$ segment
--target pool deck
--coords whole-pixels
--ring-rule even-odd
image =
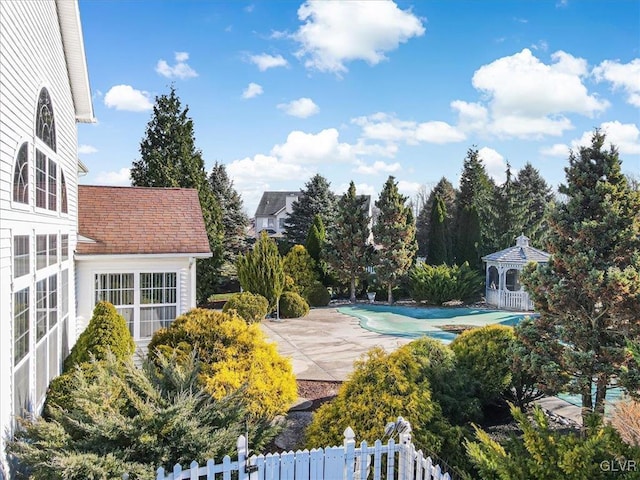
[[[279,353],[291,359],[294,373],[299,380],[329,381],[345,381],[353,369],[353,362],[373,347],[380,346],[390,352],[414,339],[380,334],[363,329],[358,318],[338,312],[335,306],[312,309],[306,317],[283,320],[279,322],[264,320],[260,326],[270,340],[276,343]],[[556,415],[581,423],[580,408],[556,397],[548,397],[539,401],[544,409]]]

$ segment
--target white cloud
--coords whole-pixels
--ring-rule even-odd
[[[245,6],[243,10],[247,13],[252,13],[254,11],[255,7],[254,3],[249,5]]]
[[[390,114],[379,112],[372,115],[353,118],[351,122],[362,127],[362,138],[378,140],[391,143],[403,141],[411,145],[415,145],[421,142],[440,144],[459,142],[467,138],[463,132],[445,122],[435,121],[420,123],[401,120]]]
[[[125,167],[117,171],[102,171],[97,174],[95,178],[95,184],[103,185],[126,186],[131,185],[130,174],[130,169]]]
[[[640,58],[637,58],[626,64],[623,64],[618,61],[605,60],[598,66],[593,69],[593,74],[598,82],[606,80],[610,82],[614,89],[623,89],[627,95],[627,102],[632,105],[640,108]]]
[[[250,99],[258,96],[262,94],[263,92],[263,88],[261,85],[251,82],[243,92],[242,94],[242,98],[246,99]]]
[[[441,121],[431,121],[429,122],[422,123],[417,126],[415,136],[418,141],[437,144],[443,144],[463,141],[466,139],[466,135],[450,125]]]
[[[278,104],[276,108],[283,110],[286,114],[300,118],[307,118],[318,113],[320,109],[310,98],[303,97],[296,100],[294,100],[288,103]]]
[[[506,170],[506,163],[504,157],[494,149],[487,147],[483,147],[477,152],[484,165],[489,176],[498,184],[503,184],[506,178],[505,172]]]
[[[329,162],[333,163],[343,161],[350,161],[354,160],[353,146],[347,143],[343,143],[339,142],[339,134],[335,127],[323,130],[316,134],[294,131],[290,132],[285,143],[276,145],[271,149],[271,155],[276,156],[284,162],[292,164],[321,164]]]
[[[374,200],[377,194],[375,187],[371,185],[364,183],[355,183],[356,191],[356,195],[370,195]],[[342,183],[333,190],[336,194],[342,195],[348,191],[350,184],[348,183]]]
[[[243,159],[236,160],[227,165],[227,170],[231,176],[238,180],[239,185],[251,179],[258,180],[279,180],[283,181],[300,176],[304,176],[307,172],[302,166],[284,162],[280,159],[274,156],[269,155],[257,154],[253,158],[247,157]]]
[[[417,193],[420,189],[422,185],[418,182],[415,182],[403,180],[398,180],[398,189],[400,193],[408,197],[408,199],[412,199]]]
[[[253,55],[249,57],[249,61],[257,66],[260,71],[265,71],[270,68],[283,67],[288,65],[287,60],[282,57],[282,55],[273,56],[265,53],[258,55]]]
[[[148,92],[135,89],[129,85],[117,85],[110,88],[104,96],[104,102],[107,107],[119,110],[139,112],[149,110],[153,108],[153,104],[148,96],[150,96]]]
[[[488,123],[489,113],[486,107],[478,103],[472,103],[459,100],[455,100],[450,103],[451,108],[458,113],[458,128],[463,131],[468,132],[479,131],[484,129]]]
[[[619,121],[603,122],[599,127],[602,132],[606,134],[606,146],[612,144],[616,146],[620,154],[640,154],[640,131],[636,124],[623,124]],[[571,144],[572,149],[576,150],[581,146],[590,146],[593,133],[593,131],[586,131],[580,138],[572,141]]]
[[[373,66],[386,58],[385,53],[397,49],[400,44],[407,42],[411,37],[424,35],[425,30],[422,21],[409,10],[402,10],[392,1],[388,0],[375,2],[353,0],[346,2],[326,2],[307,1],[298,8],[298,18],[303,24],[291,37],[301,44],[296,56],[305,59],[305,67],[329,72],[342,73],[347,71],[345,63],[355,60],[364,60]]]
[[[82,144],[78,146],[78,148],[77,152],[80,154],[92,154],[98,152],[98,150],[94,147],[90,145]]]
[[[176,65],[170,66],[164,59],[158,60],[155,71],[166,78],[175,78],[184,79],[197,77],[198,73],[185,62],[189,59],[189,52],[175,52],[174,58],[175,56]]]
[[[473,86],[487,97],[490,115],[487,126],[487,131],[499,136],[527,138],[545,135],[559,135],[572,127],[571,121],[564,115],[568,113],[575,113],[591,117],[609,107],[609,103],[588,92],[582,80],[588,75],[587,62],[560,50],[551,55],[552,63],[547,65],[534,56],[528,48],[511,56],[501,58],[479,68],[474,74],[472,81]],[[452,108],[457,109],[462,119],[468,110],[469,103],[457,101],[452,103]]]
[[[356,173],[367,175],[377,175],[383,173],[393,173],[398,171],[402,168],[399,162],[392,163],[388,163],[381,161],[376,161],[371,164],[367,164],[361,161],[356,162],[357,167],[353,171]]]
[[[570,149],[566,144],[554,144],[549,147],[540,148],[540,152],[542,155],[565,158],[568,158]]]

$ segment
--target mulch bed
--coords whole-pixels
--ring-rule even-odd
[[[303,380],[298,380],[298,396],[312,401],[312,406],[306,411],[315,411],[321,405],[333,399],[337,394],[342,382],[338,381],[325,381]]]

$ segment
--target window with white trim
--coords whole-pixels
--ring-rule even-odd
[[[135,289],[133,273],[111,273],[107,274],[97,274],[95,277],[95,303],[102,301],[106,301],[114,305],[116,309],[125,319],[132,335],[134,334],[133,326],[134,310],[134,297]]]
[[[29,410],[29,383],[30,359],[28,355],[30,346],[29,316],[30,306],[30,289],[26,288],[14,293],[13,298],[13,319],[14,323],[13,334],[13,363],[14,367],[13,388],[13,411],[15,416],[21,416]]]
[[[19,149],[15,164],[13,183],[13,202],[28,204],[29,200],[29,172],[28,151],[28,147],[27,143],[23,143]]]
[[[53,211],[57,211],[57,165],[55,161],[49,158],[40,150],[36,148],[36,206],[43,209],[47,209]]]
[[[166,327],[176,318],[177,306],[177,276],[175,272],[169,272],[165,273],[140,273],[140,338],[152,337],[153,333],[161,328]]]
[[[47,89],[46,88],[42,88],[39,95],[36,120],[36,136],[45,143],[51,150],[56,151],[56,135],[55,120],[51,98]]]
[[[59,374],[60,368],[60,360],[58,354],[58,337],[57,333],[58,313],[58,279],[56,274],[36,282],[36,350],[35,354],[36,366],[36,387],[35,406],[39,405],[44,399],[48,385],[52,378]]]
[[[61,237],[61,262],[68,260],[69,256],[69,235],[67,234],[62,234]]]
[[[57,263],[58,261],[57,235],[58,234],[49,234],[48,237],[48,265],[52,265]]]
[[[69,312],[69,270],[66,269],[61,272],[60,303],[61,324],[60,328],[61,344],[61,354],[60,358],[62,359],[66,358],[69,354],[68,322]]]
[[[65,178],[64,173],[61,167],[60,176],[61,190],[60,194],[61,198],[61,204],[60,211],[63,213],[68,213],[68,207],[67,190]]]
[[[13,252],[14,278],[18,278],[29,273],[30,269],[30,239],[29,235],[16,235],[13,239],[14,248]]]

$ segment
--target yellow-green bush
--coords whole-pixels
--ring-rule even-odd
[[[120,315],[111,303],[101,301],[95,306],[92,317],[87,327],[80,335],[69,355],[64,362],[64,371],[68,371],[75,365],[91,361],[91,354],[98,360],[104,359],[109,350],[117,359],[124,360],[129,359],[135,351],[135,344],[127,326],[125,319]]]
[[[331,299],[331,296],[328,290],[323,284],[319,282],[315,282],[304,290],[303,295],[305,299],[306,299],[310,306],[317,307],[323,307],[328,305]]]
[[[290,290],[300,294],[305,289],[317,281],[317,274],[315,270],[315,262],[303,245],[294,245],[288,253],[283,257],[283,267],[285,274],[291,278],[293,284],[285,290]]]
[[[216,399],[222,398],[244,386],[248,412],[257,416],[271,417],[286,412],[297,397],[297,388],[290,361],[279,354],[273,344],[267,342],[259,324],[248,324],[237,315],[202,309],[193,309],[175,320],[171,325],[156,332],[149,345],[149,354],[152,359],[156,348],[168,355],[175,351],[179,354],[190,354],[192,349],[196,349],[199,360],[203,363],[200,379],[208,392]]]
[[[269,303],[267,299],[261,295],[248,292],[242,292],[231,296],[222,309],[224,313],[229,313],[233,310],[248,323],[252,323],[259,322],[264,319],[268,311]]]
[[[309,311],[309,306],[304,298],[303,298],[298,294],[294,292],[284,292],[280,298],[280,308],[279,313],[281,318],[299,318],[307,315]]]

